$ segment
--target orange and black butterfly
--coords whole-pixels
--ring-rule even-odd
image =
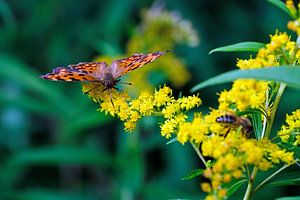
[[[115,85],[120,81],[120,77],[127,73],[155,60],[159,57],[165,54],[167,51],[162,52],[158,51],[157,52],[145,54],[133,54],[132,56],[118,60],[113,61],[111,65],[109,65],[105,62],[82,62],[77,64],[73,64],[66,67],[57,67],[50,73],[40,76],[40,78],[46,79],[54,81],[62,81],[73,82],[77,81],[82,82],[97,82],[104,86],[104,90],[115,88]]]

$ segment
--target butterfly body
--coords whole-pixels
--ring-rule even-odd
[[[107,65],[107,62],[83,62],[76,64],[70,65],[66,67],[57,67],[50,73],[40,76],[40,78],[46,79],[54,81],[60,81],[73,82],[77,81],[84,82],[98,82],[104,86],[106,91],[108,89],[115,88],[116,83],[119,82],[119,78],[125,74],[155,60],[166,52],[157,51],[152,53],[144,54],[133,54],[132,56],[118,60],[113,61],[111,65]]]

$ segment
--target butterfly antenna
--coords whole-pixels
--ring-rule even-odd
[[[122,84],[131,85],[133,84],[128,82],[123,82],[119,81],[118,83]]]
[[[98,85],[92,88],[85,92],[83,93],[86,94],[87,94],[93,90],[94,90],[100,86],[102,84],[98,84]],[[103,91],[102,90],[102,92],[103,92]]]

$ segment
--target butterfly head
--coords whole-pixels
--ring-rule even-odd
[[[116,84],[119,80],[120,79],[115,79],[112,73],[105,73],[102,81],[100,82],[104,85],[105,89],[109,89],[114,88]]]

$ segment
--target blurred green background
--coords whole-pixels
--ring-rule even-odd
[[[150,117],[142,120],[135,133],[131,134],[125,133],[121,122],[95,110],[99,107],[81,93],[81,85],[76,83],[51,82],[37,78],[55,67],[83,61],[91,61],[100,55],[125,54],[126,44],[130,38],[132,29],[141,23],[141,10],[150,8],[154,1],[92,0],[81,1],[63,0],[0,0],[0,167],[0,199],[24,200],[129,199],[154,199],[185,198],[198,199],[204,195],[200,190],[200,179],[185,181],[180,180],[191,170],[202,166],[189,145],[182,146],[176,143],[166,145],[167,141],[159,135],[158,119]],[[265,1],[248,0],[244,1],[235,0],[219,1],[203,0],[199,1],[174,0],[165,2],[165,9],[180,12],[183,18],[190,20],[196,30],[200,39],[200,46],[192,48],[182,45],[177,46],[174,53],[183,60],[192,76],[188,84],[176,90],[175,95],[181,91],[187,95],[190,88],[197,83],[220,73],[234,69],[237,58],[248,58],[250,54],[230,53],[208,55],[209,51],[216,47],[243,41],[252,41],[269,42],[269,35],[277,30],[286,31],[287,15]],[[299,106],[299,91],[288,90],[281,103],[277,117],[275,130],[279,128],[285,115]],[[273,199],[280,196],[297,194],[297,187],[282,187],[259,192],[254,199]],[[204,106],[203,110],[217,106],[217,92],[225,88],[221,85],[200,91]],[[239,199],[242,191],[235,196]]]

